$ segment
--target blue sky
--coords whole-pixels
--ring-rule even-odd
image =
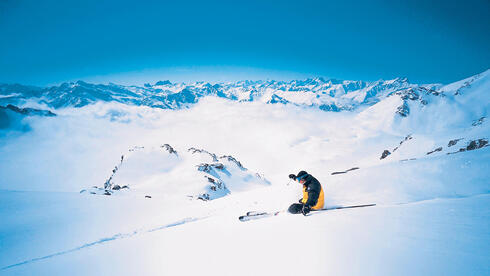
[[[165,79],[176,81],[208,80],[219,81],[242,79],[288,79],[320,76],[344,79],[378,80],[404,76],[415,82],[452,82],[488,69],[490,62],[490,2],[485,0],[449,1],[307,1],[239,1],[115,1],[93,0],[54,1],[0,0],[0,82],[47,85],[80,79],[93,82],[142,83]]]

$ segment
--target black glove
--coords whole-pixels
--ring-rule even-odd
[[[311,210],[311,207],[310,206],[305,204],[304,206],[303,204],[302,213],[305,217]]]
[[[303,198],[300,198],[298,202],[302,204],[303,204],[303,200],[302,202]]]
[[[295,180],[296,180],[296,176],[294,174],[290,174],[289,177],[290,179]]]

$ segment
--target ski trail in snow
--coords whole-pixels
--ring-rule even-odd
[[[58,252],[48,255],[27,260],[14,264],[3,267],[0,270],[4,270],[23,265],[47,259],[54,257],[71,253],[82,249],[112,241],[131,237],[140,234],[153,232],[173,227],[200,220],[207,218],[208,217],[195,218],[189,217],[172,223],[147,229],[136,230],[128,233],[119,233],[114,235],[110,237],[103,238],[93,242],[87,243],[75,248]]]

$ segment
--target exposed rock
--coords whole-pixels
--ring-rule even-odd
[[[488,144],[488,140],[482,139],[477,139],[479,140],[474,140],[469,143],[466,148],[466,150],[473,150],[481,148],[487,145]]]
[[[448,143],[448,147],[451,147],[457,144],[458,142],[459,141],[463,139],[464,138],[460,138],[458,139],[450,140]]]
[[[409,89],[397,91],[393,94],[398,95],[404,100],[418,100],[420,97],[418,92],[412,88]]]
[[[145,198],[153,198],[149,195],[145,195]]]
[[[458,88],[454,94],[455,95],[460,95],[464,89],[471,87],[471,83],[473,82],[480,77],[480,74],[477,75],[473,77],[475,78],[470,79],[470,80],[465,82],[460,88]]]
[[[357,170],[360,168],[358,167],[354,167],[349,169],[348,170],[336,172],[332,172],[331,175],[344,174],[350,171]]]
[[[104,195],[111,195],[111,193],[110,192],[106,190],[104,193]]]
[[[189,151],[193,154],[198,153],[202,153],[207,154],[212,158],[213,162],[217,162],[218,160],[217,156],[216,155],[216,154],[208,152],[208,151],[201,149],[199,149],[192,147],[187,150]]]
[[[200,195],[199,194],[198,199],[205,201],[211,200],[210,199],[210,195],[206,193]]]
[[[439,147],[429,152],[427,152],[427,155],[432,154],[432,153],[442,151],[443,148],[441,147]]]
[[[393,153],[394,152],[405,142],[412,139],[413,137],[412,138],[411,134],[407,135],[404,139],[405,140],[400,141],[399,146],[398,146],[393,149]]]
[[[487,117],[482,116],[484,117],[479,118],[479,119],[472,122],[472,126],[477,126],[482,124],[486,118]]]
[[[407,117],[409,115],[410,111],[408,104],[404,101],[402,105],[398,107],[396,113],[403,117]]]
[[[469,151],[478,149],[489,146],[488,145],[488,140],[486,139],[477,139],[479,140],[474,140],[470,141],[466,147],[462,148],[455,152],[446,153],[449,154],[453,154],[461,152]]]
[[[159,147],[166,149],[164,150],[166,150],[171,154],[173,154],[178,155],[176,150],[171,146],[169,144],[165,144]]]
[[[112,188],[112,190],[119,190],[122,188],[120,186],[116,184],[116,186],[115,184]]]
[[[205,163],[200,163],[202,164],[197,165],[199,171],[207,172],[207,173],[211,172],[212,169],[215,168],[219,170],[223,170],[224,169],[224,165],[221,163],[215,163],[211,164]]]
[[[344,174],[348,172],[345,171],[342,171],[338,172],[332,172],[331,175]]]
[[[222,170],[224,169],[224,165],[221,163],[215,163],[210,165],[212,166],[210,167],[213,167],[217,169]]]
[[[232,156],[228,155],[224,155],[220,157],[220,159],[224,158],[225,159],[236,164],[240,169],[245,170],[245,169],[241,163],[242,162],[240,162]]]
[[[16,106],[9,104],[6,106],[0,106],[0,110],[10,110],[17,113],[28,116],[34,116],[32,115],[43,116],[52,117],[56,116],[56,114],[48,110],[43,110],[32,108],[20,108]]]
[[[285,99],[275,94],[273,94],[270,100],[267,101],[268,104],[278,104],[276,103],[286,104],[290,102]]]
[[[391,154],[392,153],[388,150],[384,150],[380,158],[380,160],[385,158]]]

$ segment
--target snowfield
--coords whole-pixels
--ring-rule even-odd
[[[47,90],[5,85],[0,91],[0,196],[0,275],[413,275],[490,275],[490,151],[489,147],[490,75],[488,71],[449,85],[414,85],[403,79],[371,83],[320,79],[289,82],[243,82],[215,85],[199,83],[188,86],[163,82],[141,88],[127,87],[94,85],[96,89],[83,82],[83,94],[65,93],[68,85]],[[313,212],[308,216],[281,213],[276,216],[244,222],[237,218],[249,211],[282,211],[301,197],[301,187],[286,176],[304,169],[321,181],[325,193],[325,207],[376,203],[374,207]],[[166,107],[155,105],[164,98]]]

